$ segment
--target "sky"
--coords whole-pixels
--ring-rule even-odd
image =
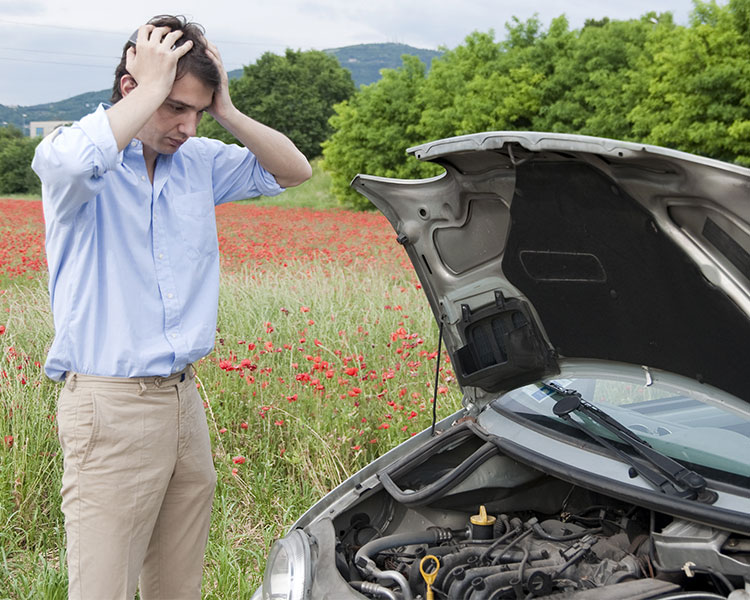
[[[0,0],[0,104],[26,106],[58,101],[86,92],[110,88],[124,42],[138,26],[156,14],[182,14],[205,26],[207,37],[219,46],[227,71],[254,63],[264,52],[283,53],[286,48],[300,50],[336,48],[356,44],[395,42],[428,49],[453,48],[461,44],[470,32],[494,30],[498,40],[504,38],[505,26],[513,17],[524,20],[536,15],[546,29],[552,19],[565,14],[572,28],[580,28],[587,18],[631,19],[651,12],[672,12],[677,23],[686,25],[693,6],[691,0],[631,0],[627,2],[602,0],[404,0],[222,0],[183,0],[179,2],[155,0],[123,0],[105,3],[91,0]]]

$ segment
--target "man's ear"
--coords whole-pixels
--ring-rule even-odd
[[[128,95],[131,91],[137,87],[137,83],[131,74],[126,74],[121,77],[119,85],[120,85],[120,91],[123,98]]]

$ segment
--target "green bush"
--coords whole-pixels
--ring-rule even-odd
[[[0,128],[0,193],[10,194],[27,193],[38,193],[40,189],[40,181],[31,168],[31,164],[36,146],[43,138],[25,138],[17,128],[10,126]]]

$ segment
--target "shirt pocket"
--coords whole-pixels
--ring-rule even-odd
[[[202,191],[182,195],[177,198],[175,204],[175,209],[177,213],[180,227],[180,232],[187,249],[188,256],[193,259],[212,255],[218,253],[218,244],[215,219],[215,209],[212,192]]]

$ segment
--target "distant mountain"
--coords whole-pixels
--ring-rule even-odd
[[[324,50],[336,57],[341,65],[350,71],[357,87],[375,82],[380,78],[380,70],[387,68],[395,69],[402,65],[401,55],[417,55],[429,68],[433,58],[442,55],[439,51],[420,49],[405,44],[387,43],[364,44]],[[111,89],[84,93],[61,101],[30,106],[5,106],[0,104],[0,125],[11,124],[19,128],[27,126],[30,121],[61,120],[76,120],[90,112],[101,102],[107,102],[111,95]],[[243,72],[242,68],[227,72],[230,78],[240,77]]]
[[[433,58],[440,56],[441,52],[433,50],[421,49],[402,44],[390,43],[382,43],[378,44],[363,44],[326,50],[326,52],[334,55],[342,66],[350,70],[354,82],[357,87],[375,82],[380,78],[380,70],[386,68],[396,68],[402,65],[401,56],[406,55],[416,55],[429,68]]]
[[[0,124],[7,122],[19,128],[27,126],[30,121],[61,120],[76,120],[93,110],[99,103],[108,101],[111,95],[111,89],[94,92],[87,92],[61,101],[30,106],[17,106],[11,107],[0,105]]]

